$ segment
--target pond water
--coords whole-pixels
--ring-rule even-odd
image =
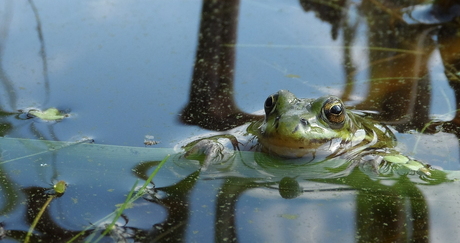
[[[304,0],[251,0],[213,1],[209,0],[127,1],[65,1],[2,0],[0,4],[0,127],[1,172],[0,237],[6,242],[23,242],[31,229],[30,242],[67,242],[81,233],[74,241],[133,242],[236,242],[399,242],[452,242],[459,237],[458,194],[459,163],[458,100],[459,58],[457,5],[440,0],[438,11],[425,11],[435,7],[415,1],[333,1],[326,3]],[[416,176],[376,179],[358,170],[344,177],[313,176],[300,170],[285,168],[248,166],[247,161],[254,161],[253,153],[247,152],[233,162],[232,170],[200,171],[199,165],[180,156],[173,148],[185,139],[213,132],[225,133],[227,129],[255,118],[250,114],[263,109],[265,98],[281,89],[289,90],[299,97],[338,96],[349,106],[358,110],[374,111],[374,119],[390,125],[396,133],[398,151],[447,171],[447,175],[436,175],[429,181]],[[137,190],[167,154],[173,154],[154,178],[148,193],[132,202],[119,218],[115,227],[103,238],[97,239],[112,221],[114,212],[125,200],[137,180]],[[30,110],[45,110],[52,107],[67,115],[63,120],[47,121],[31,116]],[[66,192],[58,197],[50,197],[49,189],[61,179],[67,183]],[[49,197],[52,201],[35,228],[30,226]]]

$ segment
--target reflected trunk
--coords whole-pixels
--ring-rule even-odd
[[[200,126],[204,128],[218,131],[225,130],[241,125],[258,117],[254,115],[245,113],[239,110],[235,104],[233,87],[235,60],[235,47],[237,31],[239,0],[229,0],[223,1],[203,0],[202,13],[198,44],[190,92],[190,99],[188,104],[181,113],[181,120],[185,123]]]
[[[358,109],[379,111],[378,120],[391,124],[403,125],[402,130],[407,126],[415,127],[421,129],[428,119],[430,100],[430,83],[427,64],[435,44],[431,38],[432,27],[416,26],[408,25],[402,21],[401,15],[397,10],[415,3],[406,1],[399,1],[399,5],[395,6],[396,3],[385,1],[380,2],[372,1],[365,1],[360,10],[366,15],[368,29],[367,33],[369,50],[369,72],[370,82],[365,100],[357,106]]]

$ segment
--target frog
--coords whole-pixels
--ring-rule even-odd
[[[372,169],[373,173],[379,173],[383,170],[387,170],[389,165],[396,165],[410,171],[429,176],[432,169],[430,165],[401,154],[396,148],[397,142],[395,135],[389,126],[375,121],[363,112],[348,109],[340,98],[330,95],[317,98],[299,98],[289,91],[281,90],[268,96],[264,103],[264,116],[260,119],[247,124],[243,127],[244,132],[242,138],[231,134],[211,136],[199,139],[184,146],[186,151],[185,156],[191,158],[197,155],[203,155],[202,163],[205,168],[215,161],[223,160],[234,151],[242,149],[266,154],[270,156],[281,158],[288,160],[293,159],[307,161],[322,160],[334,158],[344,158],[351,161],[350,166],[361,165]],[[228,149],[222,142],[222,138],[228,140],[231,145]]]

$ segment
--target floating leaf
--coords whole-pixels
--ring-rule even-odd
[[[60,120],[65,118],[66,117],[69,115],[61,113],[58,109],[54,108],[50,108],[44,111],[36,110],[30,110],[28,113],[28,114],[39,118],[43,120],[52,121]]]
[[[403,164],[408,162],[409,160],[409,158],[403,155],[401,155],[395,154],[397,155],[392,155],[384,156],[384,160],[385,160],[392,163]]]
[[[292,78],[300,78],[300,76],[298,75],[292,74],[289,74],[285,75],[285,77]]]
[[[411,160],[406,163],[403,165],[410,169],[416,171],[420,169],[420,168],[424,168],[425,166],[421,163],[417,161]]]

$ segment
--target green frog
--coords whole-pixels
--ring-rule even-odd
[[[340,99],[334,96],[326,96],[315,99],[299,98],[287,90],[281,90],[267,98],[264,104],[265,117],[260,120],[246,125],[243,136],[237,137],[233,135],[218,135],[197,140],[185,146],[186,151],[186,157],[192,157],[198,155],[204,155],[203,163],[206,167],[214,161],[221,160],[232,151],[241,149],[264,153],[270,156],[301,160],[306,162],[327,160],[334,158],[342,158],[353,162],[349,166],[362,165],[372,168],[376,173],[380,173],[382,168],[388,169],[388,165],[402,167],[426,175],[430,175],[430,166],[400,154],[395,148],[396,144],[396,139],[393,133],[387,126],[378,123],[357,112],[348,110]],[[229,140],[233,148],[227,151],[221,139]]]

